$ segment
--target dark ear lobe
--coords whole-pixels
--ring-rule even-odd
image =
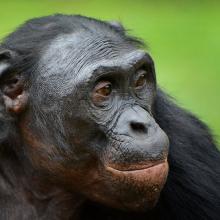
[[[25,108],[27,101],[27,94],[24,89],[24,79],[21,74],[18,74],[15,69],[11,68],[13,67],[13,63],[12,63],[15,59],[17,54],[12,51],[3,49],[0,49],[0,87],[2,98],[3,98],[6,109],[10,112],[16,113],[20,113]]]

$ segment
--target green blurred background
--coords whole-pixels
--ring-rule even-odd
[[[220,122],[219,118],[220,112],[220,44],[220,1],[201,1],[196,0],[192,1],[168,1],[126,0],[128,1],[118,0],[105,1],[97,0],[8,0],[0,0],[0,38],[2,38],[15,29],[15,27],[30,18],[57,13],[80,14],[106,20],[117,20],[123,23],[130,33],[142,38],[148,43],[150,52],[155,60],[158,81],[161,87],[165,89],[169,94],[175,98],[179,104],[193,112],[209,125],[212,129],[217,138],[220,143]]]

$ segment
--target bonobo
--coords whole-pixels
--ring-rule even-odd
[[[157,86],[153,59],[144,49],[144,44],[136,38],[129,36],[121,25],[114,22],[105,22],[81,16],[54,15],[28,21],[3,40],[0,46],[0,208],[0,219],[8,220],[35,219],[91,219],[125,220],[132,219],[179,219],[209,219],[218,220],[220,215],[220,154],[207,127],[193,115],[176,106]]]

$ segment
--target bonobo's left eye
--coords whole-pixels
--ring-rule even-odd
[[[108,99],[112,92],[112,84],[108,81],[100,81],[102,82],[98,82],[98,83],[93,90],[92,95],[92,100],[94,103],[95,104],[100,104]]]
[[[137,73],[137,79],[135,81],[134,85],[135,89],[140,89],[144,87],[145,87],[145,86],[147,82],[147,72],[144,70],[139,70]]]

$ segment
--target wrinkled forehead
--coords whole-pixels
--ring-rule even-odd
[[[112,36],[108,36],[99,34],[82,33],[78,32],[79,33],[68,34],[60,36],[53,40],[48,47],[44,50],[39,63],[40,74],[46,76],[58,75],[61,76],[78,78],[80,74],[81,79],[85,74],[87,78],[98,66],[124,66],[129,65],[129,61],[131,62],[141,56],[143,56],[144,51],[140,51],[132,45],[127,42],[119,37]]]

